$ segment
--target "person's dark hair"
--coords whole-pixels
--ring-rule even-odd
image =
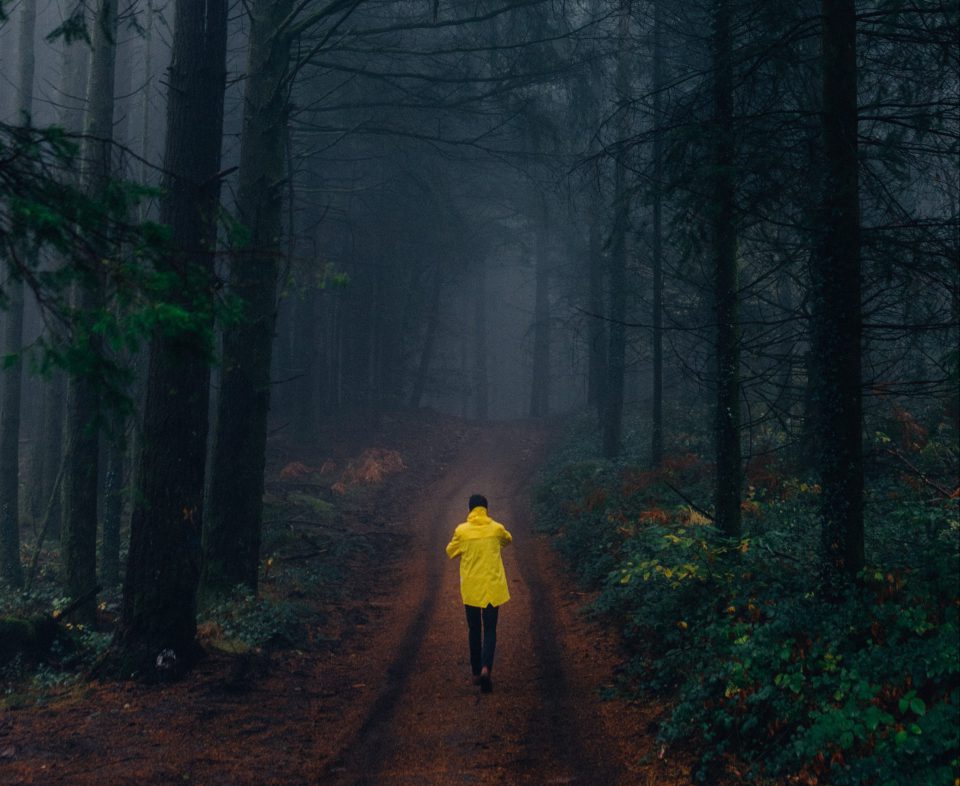
[[[488,502],[484,495],[478,494],[474,494],[469,498],[468,505],[468,510],[472,510],[476,507],[488,507]]]

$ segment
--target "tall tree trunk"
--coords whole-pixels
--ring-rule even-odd
[[[318,421],[317,381],[323,370],[320,366],[318,354],[318,347],[316,307],[317,293],[310,287],[296,296],[293,319],[295,332],[293,339],[300,378],[297,382],[297,389],[299,393],[294,402],[295,409],[294,418],[299,433],[308,437],[316,433]]]
[[[733,83],[731,15],[730,0],[715,0],[713,12],[713,184],[711,215],[715,281],[714,285],[716,386],[715,436],[716,472],[715,519],[719,529],[730,537],[739,537],[741,529],[741,495],[742,477],[740,438],[740,380],[737,249],[734,174],[735,154],[733,134]]]
[[[780,351],[784,358],[779,381],[770,406],[778,418],[782,418],[785,430],[789,433],[789,423],[795,414],[792,404],[795,362],[796,358],[795,348],[796,342],[792,338],[782,343]],[[796,313],[796,306],[794,302],[792,282],[785,269],[778,274],[776,287],[777,301],[780,309],[783,313],[792,314]]]
[[[66,375],[60,370],[54,368],[42,388],[40,425],[34,459],[36,470],[33,475],[31,508],[36,518],[44,516],[63,462],[63,426],[66,392]],[[61,84],[58,91],[59,123],[70,134],[81,134],[84,123],[84,106],[89,60],[89,47],[84,41],[64,42],[61,63]],[[61,495],[57,494],[47,514],[48,518],[47,530],[49,537],[59,539],[61,532]],[[69,172],[64,175],[73,186],[79,185],[79,173]],[[63,265],[63,259],[54,260],[55,265]]]
[[[163,268],[183,284],[179,292],[171,293],[178,306],[193,313],[197,322],[174,332],[158,332],[151,344],[142,427],[143,439],[136,474],[138,486],[131,522],[130,550],[124,584],[121,617],[113,645],[120,671],[136,670],[143,676],[153,675],[157,660],[178,672],[191,665],[196,655],[196,595],[198,581],[207,432],[212,320],[211,285],[216,238],[216,215],[219,201],[228,0],[177,0],[172,60],[168,75],[167,128],[164,161],[164,190],[159,219],[170,227],[172,253]],[[173,651],[176,661],[161,652]]]
[[[819,474],[818,456],[822,426],[820,422],[821,409],[818,390],[820,378],[814,342],[815,324],[810,322],[810,342],[803,358],[804,386],[802,396],[802,418],[798,460],[802,469],[810,478]],[[809,131],[806,148],[806,169],[814,186],[805,217],[805,225],[815,228],[819,226],[820,203],[826,183],[823,127]],[[820,252],[821,239],[816,228],[812,233],[807,261],[809,276],[812,284],[818,274],[818,260]],[[819,115],[822,111],[822,96],[810,110]],[[812,306],[812,293],[807,296]]]
[[[429,298],[426,331],[417,371],[409,403],[410,408],[416,409],[420,407],[428,376],[440,319],[442,272],[439,262],[435,268],[433,281]]]
[[[324,341],[327,347],[326,351],[329,358],[329,372],[325,375],[326,391],[324,397],[328,405],[327,410],[335,410],[342,406],[344,398],[345,374],[344,370],[345,362],[344,358],[345,328],[342,314],[346,305],[344,299],[340,296],[333,298],[332,307],[324,314],[327,318],[327,328],[325,332]]]
[[[98,462],[90,458],[99,454],[99,394],[96,381],[81,373],[73,373],[67,380],[65,432],[66,460],[63,479],[61,551],[66,588],[70,598],[89,597],[77,612],[84,620],[93,621],[97,599],[90,591],[96,586],[96,551],[98,508]],[[110,181],[114,108],[117,18],[116,0],[100,0],[94,15],[82,168],[83,188],[95,199],[103,196]],[[81,313],[92,314],[103,302],[102,282],[96,259],[90,259],[92,272],[73,288],[73,306]],[[92,333],[77,338],[87,343],[86,352],[97,353],[102,351],[97,336]]]
[[[384,294],[387,289],[384,272],[386,255],[382,237],[378,236],[373,252],[374,268],[371,272],[371,289],[369,297],[371,306],[369,340],[369,354],[372,410],[381,411],[385,408],[388,396],[387,388],[391,380],[385,370],[384,360],[385,356],[383,341],[384,324],[389,321],[385,318],[384,311],[386,307]]]
[[[623,447],[621,443],[625,377],[625,358],[626,336],[625,326],[626,310],[626,284],[627,230],[625,225],[628,220],[626,203],[617,206],[613,229],[614,235],[609,260],[609,321],[606,383],[604,387],[603,442],[603,454],[610,459],[618,455]],[[622,170],[617,177],[619,192],[623,201],[627,200],[622,184],[624,177]],[[618,163],[618,171],[623,168]]]
[[[530,416],[536,418],[546,417],[549,413],[550,381],[551,366],[550,362],[551,334],[549,296],[549,249],[547,227],[549,213],[545,196],[540,194],[541,206],[536,233],[534,333]]]
[[[365,270],[357,263],[351,276],[351,282],[355,287],[348,295],[348,302],[341,316],[341,328],[343,332],[342,372],[343,376],[343,396],[346,404],[358,409],[364,409],[369,406],[371,385],[369,376],[370,364],[370,333],[371,299],[366,295],[369,291],[371,276],[369,270]]]
[[[49,537],[59,539],[61,531],[61,494],[57,494],[48,508],[63,459],[63,424],[65,411],[64,404],[66,393],[66,377],[61,370],[55,369],[44,383],[41,393],[41,420],[35,457],[37,469],[36,478],[36,488],[32,490],[35,497],[33,510],[37,519],[45,513],[48,518],[47,528]]]
[[[19,504],[19,458],[20,402],[22,375],[22,362],[18,359],[4,371],[0,404],[0,547],[3,551],[0,555],[0,574],[4,582],[16,587],[23,586],[23,575],[20,557]],[[9,277],[6,286],[8,303],[4,321],[3,340],[3,352],[7,358],[22,352],[23,305],[23,282]]]
[[[486,259],[478,267],[477,273],[476,296],[474,303],[474,318],[473,322],[474,334],[473,346],[474,354],[474,372],[473,389],[475,393],[475,417],[483,422],[489,418],[488,358],[486,299]]]
[[[861,355],[862,318],[861,313],[860,226],[858,181],[856,16],[854,0],[822,0],[822,125],[825,154],[825,181],[819,221],[822,229],[812,284],[812,347],[817,360],[820,427],[817,455],[821,481],[821,530],[827,593],[834,591],[846,579],[854,578],[864,563]]]
[[[602,236],[601,213],[598,199],[594,197],[591,212],[589,230],[588,287],[588,309],[589,313],[588,334],[588,404],[596,408],[598,416],[602,417],[604,410],[604,393],[607,372],[606,368],[607,336],[603,316],[605,312],[604,293],[604,258],[602,248]]]
[[[277,319],[274,332],[274,347],[272,353],[272,376],[278,382],[271,394],[271,411],[281,414],[285,418],[289,418],[292,410],[291,379],[293,375],[294,360],[292,352],[292,320],[291,297],[289,293],[279,293],[277,304]],[[280,289],[284,284],[280,282]]]
[[[14,122],[18,124],[32,124],[31,117],[33,110],[33,93],[35,85],[35,72],[36,66],[35,43],[37,12],[37,0],[21,0],[18,35],[17,117]]]
[[[24,299],[23,281],[12,266],[7,266],[8,278],[5,284],[8,305],[4,320],[3,347],[4,356],[17,358],[3,373],[0,407],[0,568],[4,581],[16,587],[23,586],[23,575],[20,560],[19,507],[19,448],[21,409],[22,363],[18,356],[22,350]],[[17,123],[29,123],[32,110],[35,65],[34,42],[36,23],[36,0],[23,0],[20,11],[18,88],[19,94]]]
[[[11,48],[9,38],[9,24],[0,25],[0,73],[9,73],[10,69],[9,60]],[[4,80],[0,80],[0,121],[6,121],[7,117],[9,96],[9,86]]]
[[[120,563],[119,559],[121,540],[121,526],[123,503],[124,472],[126,463],[125,442],[120,435],[115,435],[107,446],[102,522],[102,533],[100,553],[100,569],[99,574],[102,585],[109,587],[117,585],[120,579]]]
[[[155,93],[154,80],[154,29],[156,12],[153,0],[146,0],[145,23],[141,39],[141,56],[143,60],[143,85],[140,96],[140,135],[139,150],[141,158],[139,176],[140,182],[146,185],[154,182],[154,166],[155,157],[152,141],[154,137],[152,102]],[[147,219],[151,203],[144,199],[138,206],[139,218],[142,221]],[[131,444],[131,450],[136,450],[136,444]]]
[[[654,131],[652,156],[654,172],[652,230],[652,326],[653,363],[652,376],[652,402],[651,463],[654,468],[660,467],[663,459],[663,352],[662,306],[663,284],[662,231],[663,178],[662,101],[662,92],[664,88],[663,63],[664,57],[662,41],[663,35],[663,0],[654,0],[653,93],[653,119]]]
[[[223,361],[216,430],[214,434],[207,515],[204,522],[201,603],[208,603],[229,593],[232,588],[241,584],[253,590],[257,588],[267,425],[269,408],[273,341],[277,307],[277,278],[284,252],[282,211],[286,169],[287,109],[288,88],[285,81],[290,60],[291,39],[280,27],[292,11],[293,0],[257,0],[250,5],[251,20],[237,202],[238,218],[250,233],[248,245],[234,252],[231,259],[230,289],[244,304],[243,320],[224,329]]]
[[[604,455],[609,458],[617,456],[621,450],[623,401],[624,396],[626,332],[625,324],[627,295],[626,290],[627,238],[629,226],[630,199],[626,186],[626,171],[625,152],[622,148],[617,154],[615,164],[615,184],[613,233],[609,261],[609,344],[607,360],[607,376],[604,399],[604,413],[602,425]],[[630,6],[629,0],[620,0],[619,36],[621,49],[617,67],[617,94],[623,105],[619,109],[622,119],[618,125],[620,140],[625,139],[628,133],[626,118],[626,105],[630,83],[626,54],[626,48],[629,34]]]

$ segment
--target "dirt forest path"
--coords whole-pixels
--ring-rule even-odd
[[[321,775],[321,782],[339,786],[371,784],[422,786],[429,784],[638,784],[676,781],[658,780],[647,768],[633,769],[627,755],[635,762],[649,752],[651,734],[636,737],[639,718],[617,718],[619,707],[601,702],[597,692],[612,667],[608,650],[577,615],[578,594],[559,570],[545,537],[535,535],[530,503],[531,481],[543,454],[546,432],[527,425],[501,425],[487,428],[475,437],[421,499],[409,501],[407,569],[384,616],[382,635],[367,668],[386,675],[385,685],[362,718],[358,729],[341,740],[341,751]],[[492,694],[483,695],[470,683],[464,612],[459,595],[458,567],[443,551],[454,526],[465,518],[467,498],[474,492],[488,496],[491,516],[505,524],[514,535],[514,545],[502,552],[512,598],[501,610]]]
[[[202,786],[444,786],[448,784],[580,784],[588,786],[676,786],[690,781],[675,756],[661,757],[654,730],[664,711],[650,703],[599,699],[620,660],[615,637],[580,614],[585,601],[544,536],[536,533],[530,504],[533,479],[547,451],[549,434],[543,425],[523,423],[484,426],[446,419],[429,428],[412,418],[402,433],[383,439],[410,457],[410,466],[367,517],[353,523],[367,533],[369,549],[350,558],[350,593],[319,602],[317,611],[341,622],[316,629],[321,638],[310,646],[237,656],[213,653],[183,680],[163,686],[105,680],[76,683],[37,701],[25,700],[0,710],[0,786],[167,786],[186,783]],[[500,616],[493,694],[482,694],[470,683],[465,617],[459,594],[458,566],[443,553],[454,526],[466,517],[466,499],[476,491],[489,497],[491,515],[509,527],[515,542],[503,552],[511,595]]]

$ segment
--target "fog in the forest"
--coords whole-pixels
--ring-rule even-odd
[[[864,475],[898,461],[930,488],[929,473],[910,451],[955,434],[958,412],[958,99],[956,7],[941,3],[696,0],[487,1],[301,0],[0,0],[0,235],[4,372],[0,377],[0,577],[19,587],[26,559],[20,538],[62,543],[64,595],[92,602],[98,581],[126,588],[116,642],[136,661],[192,646],[196,607],[259,580],[265,470],[277,445],[319,445],[326,428],[346,423],[375,426],[389,413],[438,413],[471,421],[582,421],[599,456],[660,468],[666,455],[698,456],[712,485],[700,509],[727,536],[740,537],[751,467],[780,460],[823,489],[824,541],[835,573],[854,577],[864,564]],[[906,448],[889,445],[916,425]]]
[[[599,81],[615,44],[563,40],[577,24],[613,36],[609,22],[583,8],[569,13],[549,48],[521,42],[547,34],[551,21],[540,11],[516,11],[522,30],[505,21],[406,34],[367,34],[364,28],[420,12],[414,6],[360,3],[342,51],[331,42],[313,62],[304,62],[293,91],[288,153],[292,176],[284,198],[286,244],[274,359],[273,409],[303,427],[342,408],[425,406],[456,415],[510,419],[529,415],[534,374],[534,344],[538,326],[549,333],[546,413],[569,412],[587,404],[588,322],[598,319],[586,299],[588,201],[611,187],[605,162],[586,160],[612,132],[586,127],[569,105],[587,86],[584,73],[566,74],[573,63]],[[120,3],[114,119],[116,176],[158,185],[161,177],[166,95],[164,75],[170,60],[173,3]],[[45,41],[76,10],[70,2],[37,3],[34,92],[30,118],[36,126],[81,124],[85,98],[62,36]],[[230,214],[238,161],[248,24],[237,8],[230,21],[222,162],[224,211]],[[1,32],[3,118],[15,123],[19,53],[18,16],[14,11]],[[649,353],[639,337],[628,344],[627,401],[648,399]],[[45,327],[37,310],[28,301],[24,343],[29,344]],[[468,55],[432,55],[428,50],[462,45],[464,38],[479,48]],[[545,270],[546,304],[537,315],[537,265]],[[25,409],[27,440],[40,428],[37,408]],[[377,54],[377,41],[410,51]],[[149,200],[137,209],[155,218],[155,205]],[[38,383],[28,379],[25,395],[34,400]],[[456,17],[464,9],[442,6],[442,16]],[[644,244],[642,216],[635,230],[637,244]],[[484,376],[486,403],[476,391]],[[610,243],[607,228],[595,242]],[[417,75],[391,77],[391,70]]]
[[[457,415],[514,418],[530,414],[535,383],[547,390],[539,414],[571,411],[587,405],[590,341],[604,340],[605,297],[589,291],[589,265],[606,265],[622,229],[627,259],[627,321],[651,325],[650,126],[656,101],[691,133],[709,110],[694,83],[709,76],[709,18],[696,4],[666,9],[659,92],[653,92],[652,7],[637,7],[627,28],[620,27],[615,7],[601,3],[530,7],[486,15],[465,5],[440,3],[433,11],[415,4],[358,3],[342,28],[305,33],[298,44],[287,131],[289,178],[283,196],[284,257],[273,362],[275,414],[309,429],[314,419],[346,407],[428,406]],[[117,176],[157,185],[161,174],[173,10],[171,2],[120,2],[117,47],[114,170]],[[62,34],[47,40],[77,10],[71,2],[37,2],[31,122],[81,128],[85,88],[75,72],[85,68]],[[709,296],[697,291],[705,214],[695,207],[698,176],[689,158],[701,143],[692,138],[671,149],[670,187],[688,193],[665,212],[664,262],[678,280],[695,285],[690,294],[666,300],[667,318],[702,324],[697,303],[709,309]],[[785,256],[798,253],[776,224],[762,225],[784,194],[764,196],[761,172],[747,175],[743,209],[758,211],[745,224],[740,254],[743,280],[773,279],[776,308],[789,310],[802,299]],[[239,158],[249,21],[238,6],[230,15],[222,161],[224,216],[232,215]],[[912,212],[921,223],[956,214],[955,168],[932,144],[915,153],[916,173],[897,198],[896,210]],[[668,331],[668,398],[684,374],[688,390],[710,384],[702,330],[694,338]],[[650,400],[651,354],[649,328],[627,331],[625,402]],[[14,5],[1,33],[3,118],[16,122],[20,55],[19,18]],[[744,114],[774,101],[772,82],[746,74],[737,95]],[[743,3],[744,59],[776,23]],[[814,88],[801,73],[785,77],[784,107]],[[802,355],[802,346],[782,335],[777,368]],[[617,187],[631,200],[628,227],[615,226]],[[27,345],[44,327],[31,303],[24,324]],[[936,100],[956,90],[955,82],[921,86]],[[766,141],[760,126],[743,137],[766,154]],[[797,137],[784,139],[783,153],[802,154]],[[28,436],[37,430],[36,408],[26,409]],[[868,73],[860,81],[867,92],[884,74]],[[752,272],[761,259],[781,272]],[[232,226],[225,218],[219,232],[228,245]],[[137,209],[155,217],[155,205],[149,199]],[[25,395],[35,398],[38,383],[28,379]],[[936,310],[935,297],[910,300]],[[617,186],[621,164],[632,182]],[[765,358],[756,374],[773,374]],[[796,186],[783,167],[784,189]],[[537,340],[548,346],[535,361]]]

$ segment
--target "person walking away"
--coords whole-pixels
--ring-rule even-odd
[[[512,536],[503,526],[488,516],[488,501],[483,495],[475,494],[468,499],[468,519],[456,527],[451,542],[445,547],[449,559],[460,557],[460,585],[468,626],[468,640],[473,681],[485,694],[492,691],[492,669],[496,644],[496,630],[500,606],[510,599],[500,550],[512,542]]]

